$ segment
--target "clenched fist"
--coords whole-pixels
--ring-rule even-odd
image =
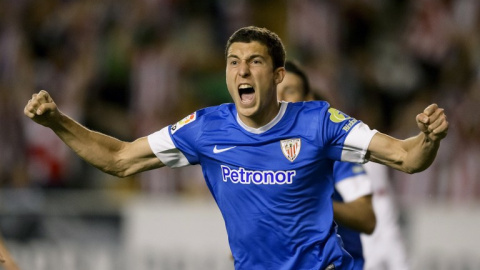
[[[47,127],[51,127],[53,125],[58,121],[60,117],[60,113],[55,103],[46,90],[41,90],[38,94],[33,94],[31,99],[28,102],[24,109],[24,114],[33,120],[37,123]]]
[[[435,142],[439,141],[445,137],[446,137],[448,130],[449,124],[443,108],[439,108],[437,104],[431,104],[421,113],[416,116],[417,125],[422,132],[431,140]]]

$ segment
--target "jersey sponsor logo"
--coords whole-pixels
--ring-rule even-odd
[[[348,132],[351,128],[358,120],[357,120],[353,118],[342,128],[345,132]]]
[[[173,134],[181,128],[186,125],[196,120],[196,112],[193,113],[187,116],[178,122],[171,126],[171,133]]]
[[[330,117],[329,118],[332,122],[336,123],[340,123],[344,121],[349,120],[347,124],[344,125],[342,129],[346,132],[348,132],[351,128],[358,120],[354,119],[349,116],[338,110],[333,108],[329,108],[328,111],[330,113]]]
[[[338,110],[334,108],[329,108],[328,111],[330,113],[330,117],[329,118],[332,122],[337,123],[339,123],[351,118],[351,117]]]
[[[255,171],[247,170],[241,167],[237,170],[221,164],[222,176],[224,182],[231,182],[235,184],[245,184],[268,185],[272,185],[277,184],[281,185],[286,184],[291,184],[296,173],[296,170],[282,171],[273,171],[269,170],[265,171]]]
[[[226,148],[220,148],[222,149],[217,148],[217,146],[216,144],[213,150],[213,153],[217,154],[220,153],[230,150],[236,147],[237,146],[234,146]]]
[[[299,138],[294,139],[280,140],[281,148],[282,152],[286,158],[292,162],[298,157],[301,147],[301,141],[302,140]]]

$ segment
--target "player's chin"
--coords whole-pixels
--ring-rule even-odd
[[[253,111],[257,110],[257,103],[255,99],[249,100],[245,100],[239,99],[237,106],[238,107],[246,111]]]
[[[240,104],[240,106],[237,106],[237,112],[241,115],[245,117],[251,117],[257,114],[258,109],[257,106],[250,106],[252,104],[248,104],[249,106],[245,106],[245,104]]]

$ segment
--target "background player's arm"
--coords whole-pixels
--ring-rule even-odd
[[[376,224],[376,217],[373,209],[372,200],[372,195],[365,195],[354,200],[350,202],[341,202],[333,201],[334,219],[341,225],[349,228],[363,233],[370,234],[374,231]]]
[[[3,239],[0,235],[0,269],[11,270],[18,270],[20,269],[7,248],[4,243]]]
[[[36,122],[52,129],[61,140],[63,141],[82,158],[94,166],[105,172],[116,176],[123,177],[144,171],[164,166],[162,162],[155,156],[150,147],[146,136],[133,142],[125,142],[104,134],[90,130],[80,124],[58,110],[57,106],[47,92],[42,90],[38,94],[34,94],[24,109],[24,113],[30,118]]]
[[[442,139],[447,135],[448,129],[448,123],[443,109],[439,108],[435,103],[425,108],[424,112],[417,115],[416,120],[421,133],[416,136],[403,140],[399,140],[379,132],[374,135],[368,147],[368,160],[387,165],[398,170],[408,173],[414,173],[422,171],[429,167],[435,158]]]

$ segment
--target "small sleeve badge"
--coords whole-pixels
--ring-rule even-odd
[[[196,112],[193,113],[187,116],[178,122],[171,126],[171,133],[173,134],[177,131],[182,127],[196,120]]]

